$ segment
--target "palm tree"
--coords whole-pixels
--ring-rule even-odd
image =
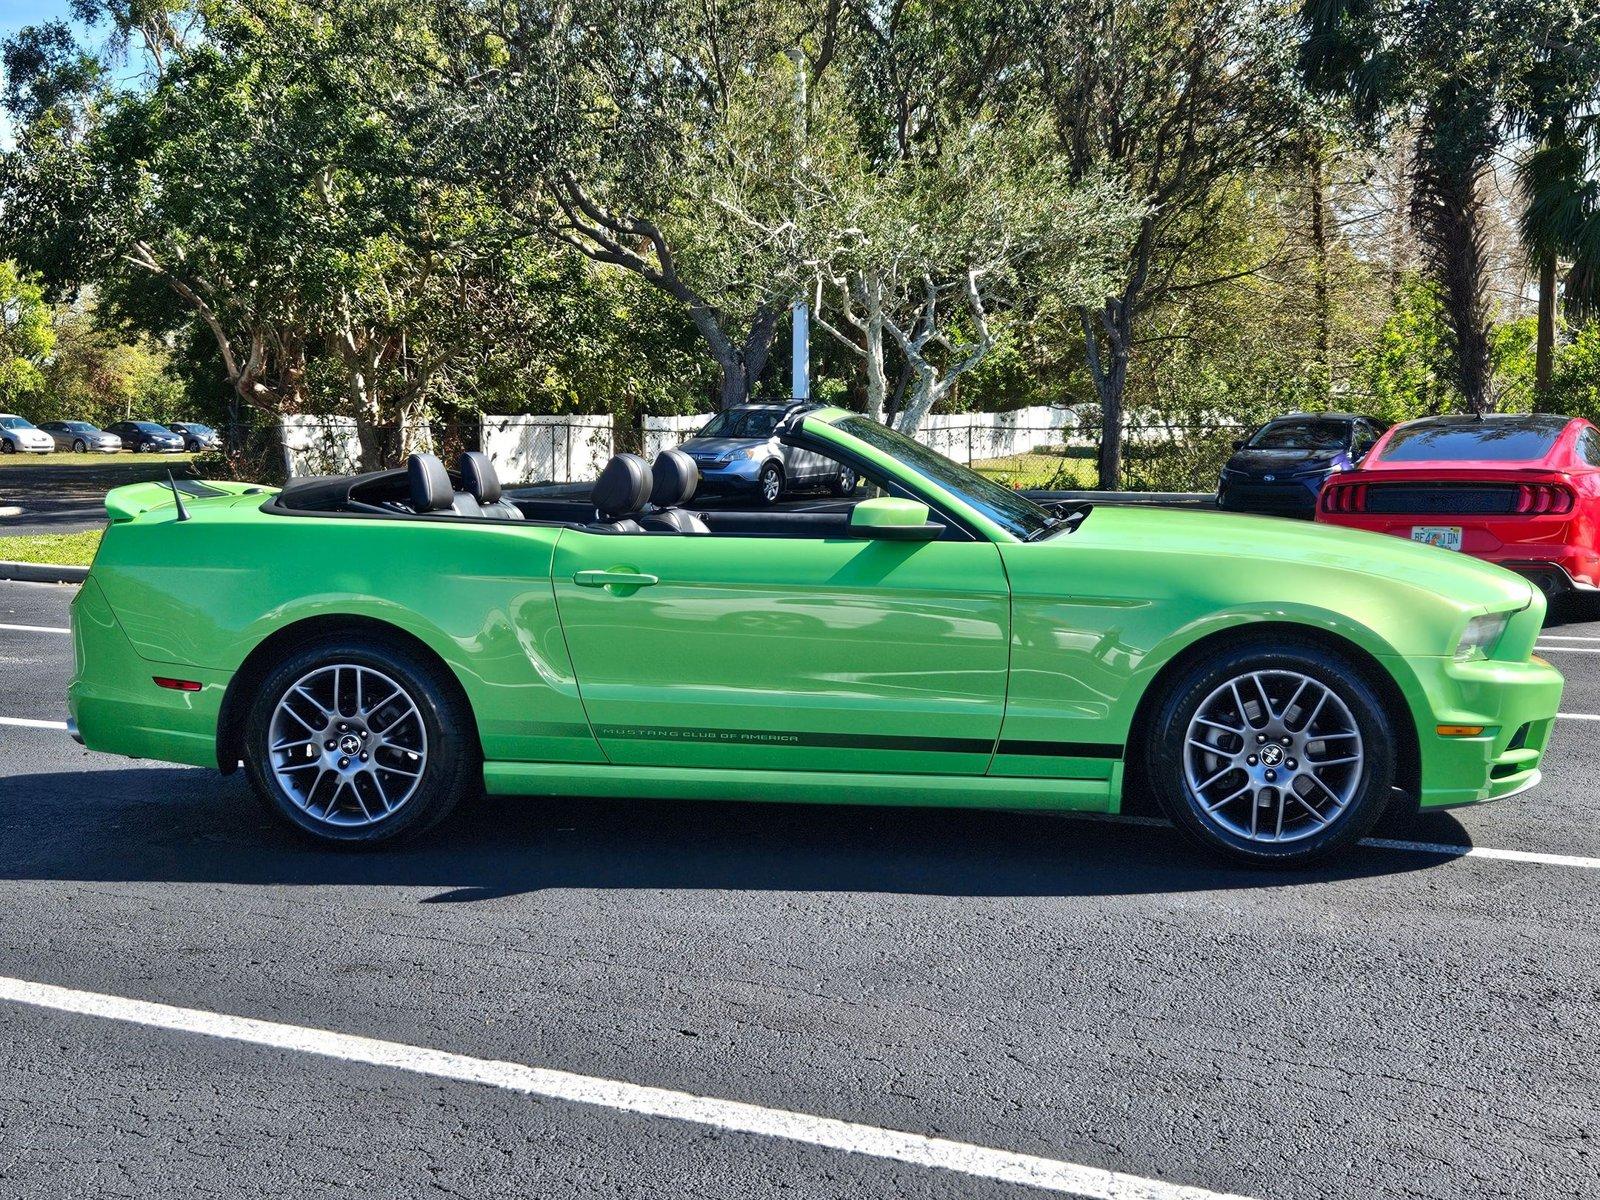
[[[1552,25],[1539,43],[1512,104],[1513,122],[1530,147],[1517,164],[1519,186],[1526,203],[1520,226],[1522,242],[1539,276],[1536,388],[1539,397],[1547,396],[1552,375],[1559,266],[1563,259],[1571,262],[1565,282],[1566,316],[1576,323],[1600,310],[1600,13],[1573,24]]]

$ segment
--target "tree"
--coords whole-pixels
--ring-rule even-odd
[[[1548,399],[1553,380],[1558,274],[1562,258],[1572,260],[1566,288],[1567,316],[1576,322],[1600,310],[1600,14],[1591,7],[1553,1],[1540,7],[1541,24],[1532,40],[1533,54],[1512,95],[1512,126],[1530,143],[1517,162],[1518,179],[1526,203],[1520,234],[1539,279],[1535,386],[1539,401]]]
[[[1410,209],[1428,272],[1443,305],[1449,333],[1446,345],[1454,379],[1468,407],[1479,413],[1493,408],[1491,308],[1489,302],[1484,186],[1493,161],[1519,129],[1534,138],[1534,151],[1524,162],[1523,185],[1531,201],[1523,235],[1541,275],[1543,374],[1548,374],[1548,345],[1553,341],[1554,259],[1582,219],[1573,204],[1582,198],[1585,160],[1572,155],[1567,117],[1593,99],[1596,82],[1593,12],[1569,0],[1405,0],[1379,7],[1362,0],[1304,0],[1301,65],[1312,88],[1348,101],[1355,116],[1378,134],[1390,123],[1416,130]]]
[[[44,382],[41,366],[51,353],[55,340],[49,307],[39,286],[21,275],[13,263],[0,260],[0,403],[9,408],[18,407],[19,402],[38,393]]]
[[[1120,486],[1125,387],[1142,317],[1180,286],[1191,291],[1219,281],[1192,279],[1178,285],[1186,260],[1203,248],[1230,181],[1275,160],[1305,118],[1285,52],[1289,31],[1279,8],[1259,0],[1038,0],[1025,28],[1038,87],[1052,114],[1059,144],[1076,180],[1102,175],[1120,178],[1146,213],[1123,258],[1119,284],[1101,303],[1080,305],[1077,318],[1103,422],[1099,464],[1100,486]]]
[[[433,14],[440,46],[436,82],[424,105],[438,132],[434,153],[420,169],[455,178],[480,180],[526,232],[542,234],[598,263],[628,271],[681,304],[720,369],[718,402],[723,406],[747,400],[767,365],[780,318],[800,287],[799,267],[765,231],[784,227],[794,205],[790,187],[798,152],[793,51],[811,35],[812,15],[785,0],[700,2],[633,0],[610,6],[576,5],[545,11],[515,4],[491,8],[442,0]],[[826,71],[825,56],[818,55],[813,72]]]
[[[1069,304],[1092,304],[1115,283],[1114,264],[1142,214],[1116,187],[1102,180],[1068,181],[1038,130],[999,132],[985,113],[964,130],[948,130],[939,147],[875,164],[860,144],[834,148],[840,160],[825,175],[819,167],[805,220],[814,222],[810,261],[814,262],[817,323],[861,359],[867,371],[866,413],[911,434],[996,345],[992,316],[1050,290]],[[898,355],[909,377],[904,402],[890,412],[889,355]]]
[[[366,85],[404,92],[406,59],[386,51],[396,28],[349,9],[333,15],[286,0],[258,14],[229,5],[193,8],[186,42],[166,17],[139,35],[149,47],[149,81],[111,87],[105,71],[76,73],[89,92],[72,100],[62,69],[82,56],[63,49],[34,57],[36,74],[11,83],[29,120],[0,172],[0,202],[11,217],[0,243],[42,274],[59,296],[93,283],[108,316],[151,334],[168,335],[193,321],[206,331],[232,399],[228,417],[300,411],[316,385],[324,411],[333,406],[356,417],[370,462],[378,456],[379,425],[416,423],[444,369],[505,298],[502,237],[493,213],[472,189],[420,178],[409,169],[415,150],[407,130],[364,99]],[[156,19],[112,4],[112,22]]]

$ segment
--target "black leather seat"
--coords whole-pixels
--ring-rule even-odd
[[[501,484],[491,461],[483,452],[469,451],[462,454],[458,463],[463,487],[479,505],[483,516],[498,519],[523,520],[525,515],[510,501],[503,498]]]
[[[597,512],[598,522],[590,527],[610,532],[631,533],[644,532],[638,520],[649,500],[653,487],[653,478],[649,465],[641,457],[630,454],[618,454],[613,456],[601,473],[591,493],[591,499]]]
[[[437,456],[430,454],[411,454],[407,461],[407,473],[412,511],[420,515],[439,513],[476,517],[484,515],[476,500],[468,492],[456,492],[446,470]]]
[[[639,523],[647,530],[659,530],[690,534],[709,534],[711,530],[701,515],[679,507],[693,497],[699,485],[698,467],[688,454],[678,449],[661,451],[652,468],[654,482],[650,500],[657,510],[641,518]]]

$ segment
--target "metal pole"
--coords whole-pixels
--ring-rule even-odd
[[[802,288],[801,297],[792,305],[792,361],[791,366],[792,396],[795,401],[807,401],[810,397],[809,342],[809,308]],[[795,129],[797,157],[801,166],[805,164],[807,113],[807,83],[804,51],[796,46],[790,51],[795,70]]]

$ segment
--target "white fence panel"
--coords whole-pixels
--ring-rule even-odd
[[[1038,406],[1006,412],[933,415],[925,418],[915,437],[921,443],[958,462],[967,463],[1002,458],[1066,443],[1079,429],[1077,415],[1072,409]],[[709,421],[712,414],[644,418],[644,441],[647,458],[652,459],[659,451],[676,445]]]
[[[287,470],[290,476],[327,475],[353,473],[360,470],[361,446],[354,419],[348,417],[301,414],[282,416],[280,426]]]
[[[481,419],[481,447],[493,463],[500,478],[508,484],[591,481],[596,479],[613,452],[614,436],[611,416],[502,416],[484,415]]]
[[[711,419],[712,414],[691,414],[687,415],[661,416],[643,416],[643,439],[644,457],[651,462],[662,450],[676,447],[683,441],[691,437]]]

